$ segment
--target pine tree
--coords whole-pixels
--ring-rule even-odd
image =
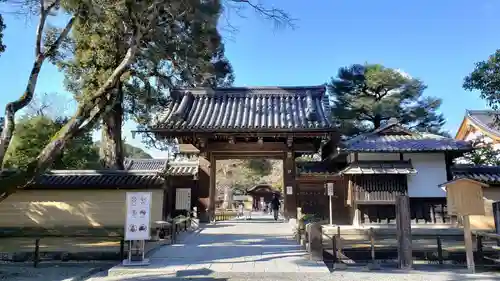
[[[423,82],[397,70],[389,68],[376,64],[368,64],[362,65],[356,64],[340,69],[336,78],[332,78],[328,86],[329,92],[333,100],[332,118],[337,124],[345,136],[352,136],[378,128],[386,121],[392,118],[396,118],[402,124],[413,130],[442,134],[441,129],[445,122],[444,116],[437,111],[442,103],[440,99],[432,97],[424,97],[423,94],[426,87]]]

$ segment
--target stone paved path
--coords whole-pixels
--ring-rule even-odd
[[[292,238],[292,230],[288,223],[273,221],[270,215],[253,215],[251,220],[237,220],[218,223],[214,225],[208,225],[197,234],[189,236],[181,244],[161,247],[149,256],[151,265],[147,267],[138,269],[143,272],[150,270],[168,272],[189,271],[193,270],[211,272],[305,272],[328,273],[328,269],[323,262],[310,261],[304,252]],[[133,270],[128,268],[117,267],[112,269],[110,275],[116,271]]]
[[[215,281],[240,280],[289,280],[312,281],[329,280],[344,281],[361,280],[365,281],[374,280],[448,281],[469,280],[500,280],[493,276],[475,276],[469,279],[467,275],[452,271],[440,272],[397,272],[386,270],[375,272],[364,272],[360,269],[352,269],[331,273],[323,262],[309,261],[305,254],[291,237],[291,227],[286,223],[272,221],[271,216],[253,216],[251,221],[237,221],[219,222],[215,225],[205,227],[201,232],[188,236],[181,244],[161,247],[150,255],[151,265],[144,267],[126,268],[119,266],[110,269],[108,274],[103,273],[90,279],[96,281],[132,280],[136,281],[177,280],[211,280]]]

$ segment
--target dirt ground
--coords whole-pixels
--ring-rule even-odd
[[[81,238],[54,238],[42,238],[40,241],[40,252],[57,252],[61,251],[68,252],[93,252],[97,251],[102,252],[118,252],[120,249],[120,241],[115,238],[93,238],[89,237]],[[0,253],[27,252],[32,252],[35,248],[35,239],[31,238],[0,238]]]

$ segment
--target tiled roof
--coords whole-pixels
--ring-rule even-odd
[[[248,131],[299,130],[303,131],[326,130],[333,128],[329,119],[330,115],[328,99],[325,93],[325,86],[316,87],[258,87],[246,88],[242,87],[236,88],[176,90],[171,93],[172,100],[150,128],[153,130],[158,129],[176,131]]]
[[[101,188],[127,187],[132,188],[161,186],[164,182],[164,178],[155,172],[139,172],[127,171],[105,170],[100,171],[96,170],[53,170],[41,176],[36,181],[36,185],[50,187],[54,187],[91,186],[96,186]]]
[[[172,165],[168,167],[166,174],[170,176],[189,176],[196,175],[198,172],[198,166],[190,165]]]
[[[473,123],[485,131],[490,133],[500,138],[500,127],[495,125],[495,116],[500,114],[500,112],[491,110],[467,110],[466,115]]]
[[[124,163],[125,169],[131,171],[131,170],[152,171],[160,171],[165,170],[167,165],[168,161],[167,159],[133,159],[127,158]]]
[[[326,163],[317,161],[312,161],[310,162],[296,162],[297,173],[300,175],[300,174],[321,175],[332,175],[337,173],[332,172],[330,168]]]
[[[457,140],[433,134],[412,132],[402,127],[401,125],[392,123],[384,126],[372,132],[361,135],[343,143],[343,150],[350,152],[417,152],[446,151],[468,151],[472,149],[471,144],[465,141]]]
[[[165,170],[167,176],[181,176],[196,175],[198,172],[198,166],[197,157],[181,157],[185,155],[181,154],[180,153],[180,157],[173,159],[170,161],[166,159],[126,159],[125,166],[128,171],[154,171],[162,174]]]
[[[500,184],[500,166],[483,166],[461,165],[457,165],[452,167],[451,171],[454,179],[462,178],[466,178],[471,179],[482,182],[488,184]]]
[[[414,169],[410,161],[360,161],[358,162],[353,162],[346,168],[341,172],[344,174],[414,174],[418,172]]]

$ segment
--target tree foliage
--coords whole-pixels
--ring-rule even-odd
[[[119,84],[137,83],[144,90],[139,97],[143,100],[154,100],[153,92],[165,85],[171,85],[170,76],[163,77],[165,73],[173,73],[189,83],[186,85],[197,85],[214,77],[214,73],[205,73],[206,69],[212,69],[211,64],[205,63],[196,63],[201,60],[199,52],[203,46],[208,46],[204,53],[211,54],[220,46],[220,36],[215,36],[221,7],[221,1],[205,1],[201,0],[187,1],[131,0],[123,1],[80,1],[68,0],[63,3],[58,1],[71,16],[70,20],[64,29],[59,32],[59,36],[48,36],[50,43],[52,38],[56,38],[48,49],[41,49],[41,43],[35,46],[37,57],[29,82],[35,82],[45,55],[58,62],[71,60],[78,57],[78,44],[72,44],[75,48],[59,48],[65,42],[66,32],[74,26],[83,26],[82,30],[86,29],[98,36],[106,35],[99,40],[90,42],[95,50],[101,44],[113,44],[113,39],[120,38],[124,52],[118,59],[119,63],[115,67],[95,76],[81,85],[87,87],[87,91],[82,90],[74,113],[37,156],[35,160],[20,168],[18,173],[2,179],[0,190],[0,200],[4,199],[50,167],[60,153],[69,147],[74,139],[96,127],[99,122],[109,114],[120,100]],[[267,9],[250,1],[227,0],[231,2],[251,6],[267,18],[278,21],[288,19],[287,14],[275,8]],[[35,84],[29,83],[26,93],[17,101],[7,106],[5,119],[13,122],[13,116],[16,111],[25,106],[31,99]],[[80,60],[79,64],[70,71],[76,75],[84,75],[83,71],[88,70],[87,65]],[[8,148],[6,129],[12,129],[13,125],[5,124],[0,145]],[[155,108],[151,106],[143,109],[153,113]],[[45,1],[40,1],[45,12]],[[92,53],[86,47],[82,52]],[[135,112],[140,112],[141,108],[136,108]],[[161,105],[153,102],[149,105]],[[71,67],[60,64],[64,68]],[[83,81],[86,76],[80,76]],[[51,2],[47,7],[52,8]],[[101,56],[93,59],[100,60]]]
[[[3,42],[3,34],[6,27],[6,24],[5,26],[4,21],[2,16],[0,13],[0,56],[6,49],[6,47]]]
[[[272,162],[268,159],[251,159],[245,162],[248,168],[256,174],[260,176],[266,176],[270,174],[271,174],[273,166],[272,167]]]
[[[33,117],[25,117],[20,119],[16,127],[13,138],[5,159],[6,167],[15,168],[24,167],[34,160],[42,150],[50,141],[53,135],[57,133],[66,121],[63,119],[54,120],[44,116],[37,116]],[[80,136],[72,140],[70,146],[61,154],[56,157],[56,160],[52,163],[51,168],[58,169],[83,169],[95,166],[98,161],[98,157],[97,150],[92,140],[92,135],[88,133]]]
[[[474,151],[464,154],[459,160],[460,163],[479,165],[497,166],[500,165],[500,152],[493,147],[493,143],[490,141],[488,141],[484,138],[479,138],[474,140],[472,144],[474,148]]]
[[[485,100],[490,107],[495,110],[500,110],[500,48],[486,60],[484,61],[477,62],[473,71],[464,79],[463,88],[470,91],[479,90],[480,97]],[[494,115],[495,125],[499,126],[498,116]]]
[[[128,158],[141,159],[152,159],[153,157],[142,149],[142,148],[131,145],[125,142],[123,142],[124,152],[124,157]],[[98,150],[101,145],[101,141],[97,141],[96,143],[95,141],[96,150],[97,148]]]
[[[244,160],[238,159],[231,160],[223,160],[217,161],[216,176],[216,184],[218,193],[222,194],[225,188],[229,187],[233,189],[238,189],[245,190],[259,184],[270,184],[278,190],[282,190],[283,182],[283,161],[279,160],[259,159]]]
[[[144,125],[152,114],[163,107],[166,101],[165,92],[174,87],[185,86],[226,86],[231,84],[234,79],[231,66],[224,55],[224,47],[216,26],[221,10],[220,4],[216,1],[202,2],[193,1],[185,5],[180,2],[179,8],[170,7],[160,17],[161,26],[149,35],[148,40],[143,40],[144,48],[137,53],[135,61],[129,67],[113,90],[116,100],[112,110],[103,117],[101,155],[106,166],[122,169],[123,155],[121,129],[124,118],[131,118],[138,123]],[[66,86],[78,99],[84,99],[95,92],[105,81],[120,63],[128,49],[128,42],[123,39],[130,35],[126,29],[121,28],[120,9],[104,16],[100,22],[92,22],[84,24],[75,24],[73,30],[73,44],[69,45],[67,51],[72,56],[66,56],[59,64],[66,74]]]
[[[438,112],[441,102],[439,98],[422,96],[426,87],[423,82],[399,71],[376,64],[355,64],[350,66],[340,68],[337,77],[331,79],[327,86],[333,102],[332,118],[346,136],[353,136],[380,127],[384,121],[395,118],[402,124],[414,130],[435,133],[441,133],[441,128],[445,122],[443,115]]]
[[[153,157],[142,149],[143,148],[136,147],[132,145],[125,143],[124,146],[124,156],[128,158],[141,159],[152,159]]]
[[[76,18],[76,14],[83,12],[82,7],[82,1],[75,1],[79,4],[72,3],[72,1],[48,0],[42,0],[38,1],[19,1],[29,9],[34,11],[39,16],[35,36],[35,43],[34,48],[35,58],[29,74],[24,92],[15,100],[8,102],[5,107],[4,121],[0,138],[0,165],[3,165],[5,156],[8,149],[15,130],[15,119],[17,112],[28,106],[33,99],[40,71],[46,59],[53,59],[57,56],[59,47],[64,44],[69,33]],[[47,21],[50,16],[56,15],[61,8],[73,14],[63,28],[58,28],[49,26]],[[3,36],[2,32],[5,27],[2,22],[0,25],[0,40]],[[6,48],[0,43],[0,52]]]

